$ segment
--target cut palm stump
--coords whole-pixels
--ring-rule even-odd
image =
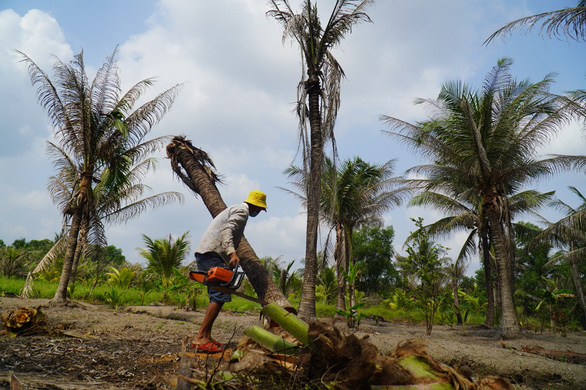
[[[274,304],[268,304],[262,310],[262,314],[277,322],[287,333],[289,337],[280,337],[256,325],[244,331],[246,337],[240,341],[230,363],[222,367],[222,370],[262,376],[279,375],[280,381],[301,386],[296,388],[318,383],[327,387],[345,390],[379,389],[396,390],[432,389],[439,390],[461,389],[476,390],[513,390],[512,386],[507,379],[491,376],[473,379],[469,373],[435,360],[429,354],[423,341],[407,340],[399,344],[390,356],[380,355],[378,348],[369,341],[367,337],[359,338],[353,333],[345,334],[332,325],[317,321],[308,324],[293,314]]]

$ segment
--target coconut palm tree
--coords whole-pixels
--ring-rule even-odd
[[[330,231],[335,231],[336,240],[334,254],[338,282],[337,309],[345,311],[346,281],[343,274],[349,270],[352,250],[351,245],[353,232],[360,226],[365,223],[381,220],[383,213],[389,210],[392,206],[400,204],[401,196],[408,191],[402,185],[402,177],[393,177],[393,161],[378,165],[368,163],[357,157],[343,162],[340,167],[336,167],[331,159],[326,158],[322,175],[322,182],[320,207],[322,219],[330,225]],[[301,191],[307,188],[306,184],[307,180],[305,170],[293,166],[286,170],[288,177],[296,179],[291,183]],[[305,195],[286,190],[305,201]]]
[[[91,229],[96,203],[95,185],[103,178],[105,187],[123,187],[128,181],[128,172],[138,158],[152,153],[165,142],[164,137],[144,142],[145,137],[171,107],[179,89],[179,85],[165,91],[138,108],[132,109],[135,103],[152,83],[151,79],[141,80],[122,95],[116,63],[117,48],[99,69],[91,84],[87,76],[82,52],[76,55],[71,63],[67,64],[57,59],[54,65],[55,82],[31,59],[21,52],[33,85],[37,87],[38,100],[48,114],[55,130],[54,136],[64,156],[69,156],[71,164],[76,166],[75,177],[69,179],[76,184],[62,209],[70,219],[63,271],[53,303],[65,302],[81,231]]]
[[[206,152],[193,146],[190,141],[181,136],[176,136],[167,146],[166,151],[174,172],[195,195],[199,195],[213,218],[227,207],[215,185],[221,181],[216,173],[214,163]],[[292,310],[293,306],[286,298],[263,265],[245,237],[243,237],[237,249],[237,253],[242,267],[245,272],[259,299],[268,303],[273,302],[282,307]]]
[[[561,38],[566,36],[577,41],[581,41],[586,40],[586,0],[579,0],[576,6],[553,11],[546,12],[522,18],[509,23],[499,29],[488,38],[485,43],[492,41],[496,37],[510,34],[517,29],[525,29],[530,32],[537,24],[541,23],[541,33],[551,37]]]
[[[315,317],[315,287],[317,271],[317,240],[319,223],[321,175],[324,158],[324,145],[327,140],[331,141],[335,151],[334,126],[340,103],[340,82],[344,74],[342,68],[331,52],[332,48],[339,44],[357,22],[370,21],[369,17],[364,11],[373,0],[337,0],[326,24],[322,25],[318,13],[317,3],[307,0],[303,0],[301,13],[294,13],[289,0],[271,0],[272,9],[266,13],[284,26],[284,38],[290,38],[299,44],[302,59],[303,73],[297,88],[297,113],[299,117],[300,143],[303,153],[303,166],[311,179],[307,184],[307,216],[305,262],[304,280],[299,313],[301,317]]]
[[[169,284],[174,274],[173,269],[180,267],[181,263],[185,258],[189,250],[189,242],[187,239],[188,231],[181,236],[175,239],[170,235],[163,239],[153,239],[143,234],[143,238],[146,248],[139,248],[139,254],[147,260],[148,264],[147,268],[154,274],[160,277],[165,299]]]
[[[503,338],[514,338],[520,336],[520,328],[516,316],[512,292],[511,268],[514,245],[511,239],[511,213],[509,197],[529,181],[541,178],[563,170],[580,169],[586,165],[586,157],[558,155],[543,159],[536,159],[536,149],[553,137],[563,124],[570,120],[572,107],[559,97],[547,91],[553,80],[549,75],[539,82],[517,81],[510,75],[511,59],[501,59],[486,77],[481,91],[476,92],[462,82],[449,82],[443,85],[437,100],[418,99],[417,103],[426,103],[435,109],[428,121],[413,125],[389,116],[382,117],[388,124],[401,131],[391,133],[418,151],[432,159],[433,163],[412,168],[407,172],[427,177],[425,189],[449,193],[449,188],[457,184],[459,188],[473,193],[481,200],[480,209],[486,217],[491,246],[494,250],[501,301],[502,317],[500,324],[500,332]]]

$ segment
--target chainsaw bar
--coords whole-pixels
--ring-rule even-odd
[[[259,304],[264,307],[268,303],[260,299],[240,292],[233,289],[228,288],[217,285],[213,285],[209,284],[209,287],[222,292],[232,294]]]

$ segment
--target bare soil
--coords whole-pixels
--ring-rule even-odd
[[[0,389],[8,389],[10,372],[28,389],[172,389],[180,364],[182,340],[196,332],[203,317],[203,310],[195,312],[168,306],[128,307],[115,310],[106,307],[80,303],[64,307],[51,307],[48,300],[12,298],[2,297],[0,301],[0,313],[20,307],[40,308],[47,316],[48,332],[12,338],[0,334]],[[384,354],[391,353],[400,342],[409,339],[425,340],[431,357],[450,365],[462,367],[477,376],[496,375],[509,379],[517,389],[586,389],[586,367],[583,363],[572,363],[525,352],[521,346],[540,347],[549,350],[586,354],[586,334],[582,332],[569,333],[564,337],[560,334],[548,332],[542,334],[525,331],[521,339],[501,341],[494,337],[494,332],[480,327],[454,328],[435,325],[431,336],[425,336],[425,325],[363,319],[357,336],[366,337]],[[245,329],[253,325],[262,325],[258,314],[222,311],[214,328],[214,338],[234,347]],[[338,328],[343,329],[343,324],[337,324]]]

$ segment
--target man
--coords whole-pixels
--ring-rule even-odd
[[[254,189],[243,203],[229,207],[215,217],[203,235],[196,249],[195,253],[197,266],[199,270],[207,271],[211,268],[216,266],[233,268],[240,263],[236,251],[241,240],[249,216],[256,217],[261,210],[267,211],[266,194]],[[215,290],[208,286],[209,303],[203,320],[199,330],[192,342],[191,346],[199,351],[213,353],[220,352],[225,348],[222,344],[214,340],[211,335],[213,324],[225,302],[231,301],[231,295]]]

